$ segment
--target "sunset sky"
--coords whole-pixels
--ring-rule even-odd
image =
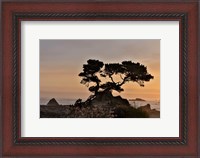
[[[104,62],[105,63],[120,63],[125,60],[130,60],[134,62],[139,62],[147,67],[148,72],[154,76],[154,79],[149,82],[145,82],[145,86],[141,87],[136,83],[131,82],[124,85],[124,92],[118,93],[114,93],[114,95],[120,95],[125,98],[129,99],[138,98],[142,98],[146,100],[160,100],[160,40],[126,40],[121,40],[40,40],[40,98],[41,104],[46,104],[51,98],[55,98],[59,101],[65,99],[76,99],[80,98],[84,100],[88,98],[91,93],[89,92],[87,87],[80,83],[81,79],[78,75],[82,70],[82,66],[86,63],[88,59],[96,59]]]

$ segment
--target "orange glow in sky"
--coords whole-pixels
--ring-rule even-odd
[[[124,92],[119,93],[117,92],[113,92],[114,95],[120,95],[125,98],[129,99],[138,98],[142,98],[146,100],[160,100],[160,39],[156,40],[40,40],[40,101],[45,104],[49,99],[53,98],[60,99],[76,99],[80,98],[84,100],[88,98],[91,94],[86,86],[80,84],[81,79],[78,75],[82,70],[82,66],[86,63],[88,59],[96,59],[104,62],[105,63],[113,63],[117,62],[120,63],[125,60],[130,60],[134,62],[139,62],[147,67],[147,71],[155,78],[149,82],[145,82],[145,86],[141,87],[136,83],[131,82],[124,85],[123,84]]]

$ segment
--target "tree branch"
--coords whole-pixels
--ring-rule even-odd
[[[117,86],[123,86],[121,85],[125,84],[126,80],[127,82],[128,76],[124,77],[123,81]]]
[[[120,77],[123,81],[124,79],[120,73]]]
[[[111,75],[109,75],[109,79],[110,78],[112,82],[116,84]]]

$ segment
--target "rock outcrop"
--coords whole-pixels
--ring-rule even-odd
[[[53,98],[46,104],[49,106],[59,106],[59,105],[55,98]]]
[[[150,118],[160,118],[160,111],[158,111],[155,109],[151,109],[150,104],[147,104],[147,105],[139,107],[138,109],[148,113]]]
[[[130,105],[127,99],[123,99],[121,96],[113,96],[111,92],[103,93],[105,92],[99,92],[90,102],[91,105],[96,106],[112,106],[121,105],[128,106]]]

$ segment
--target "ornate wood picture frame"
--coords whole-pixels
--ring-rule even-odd
[[[3,96],[2,108],[3,134],[3,156],[137,156],[174,156],[181,157],[186,156],[199,157],[199,135],[198,92],[198,12],[199,6],[198,2],[159,2],[155,3],[141,2],[59,2],[2,2],[2,8],[3,62],[2,88]],[[21,137],[21,83],[21,55],[21,47],[24,43],[21,43],[21,21],[179,21],[179,87],[179,122],[179,137]]]

